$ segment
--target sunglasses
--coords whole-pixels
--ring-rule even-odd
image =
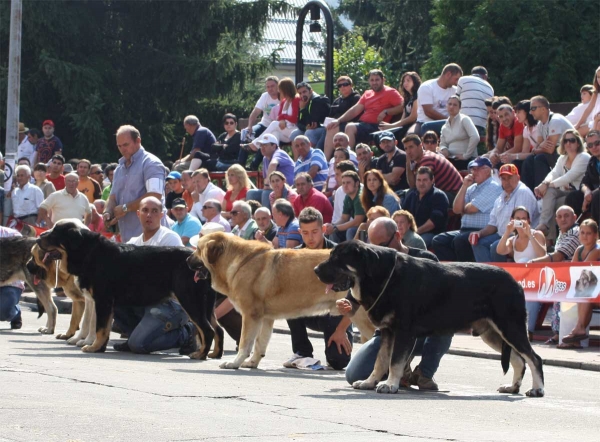
[[[233,121],[225,121],[224,125],[233,125],[236,123]]]
[[[336,85],[339,90],[342,87],[346,87],[351,85],[350,83],[346,82],[342,83],[340,83]]]
[[[204,210],[211,209],[215,208],[212,206],[207,206],[206,205],[202,206],[203,211]]]
[[[436,141],[432,139],[427,139],[429,140],[425,140],[424,139],[423,144],[437,144],[437,142]]]
[[[594,142],[587,142],[587,145],[588,149],[598,147],[600,147],[600,140],[598,140]]]
[[[231,213],[231,215],[235,216],[241,212],[239,211],[232,210],[230,213]]]
[[[395,235],[396,234],[392,235],[390,239],[385,243],[379,244],[379,246],[384,247],[388,247],[389,245],[395,237]]]
[[[565,145],[567,143],[577,144],[577,139],[575,138],[566,138],[563,140]]]
[[[531,106],[530,109],[530,111],[534,111],[541,107],[542,106]]]
[[[90,173],[95,175],[99,174],[103,174],[104,173],[100,171],[97,171]]]

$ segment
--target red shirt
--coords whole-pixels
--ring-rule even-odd
[[[509,128],[501,124],[500,125],[498,136],[498,139],[505,139],[507,144],[510,148],[514,147],[514,137],[523,135],[524,125],[515,118],[512,127]]]
[[[47,174],[46,177],[54,186],[57,191],[65,188],[65,177],[64,175],[60,175],[56,178],[55,179],[51,178],[50,174]]]
[[[223,211],[229,212],[233,209],[233,205],[234,201],[238,201],[239,200],[245,201],[248,189],[246,188],[242,188],[238,194],[236,199],[234,200],[232,198],[232,190],[228,190],[225,194],[224,198],[223,199]]]
[[[292,109],[291,110],[292,114],[284,113],[284,108],[287,101],[286,99],[283,99],[280,104],[279,114],[277,119],[280,121],[282,120],[286,120],[293,124],[297,124],[298,121],[300,97],[298,96],[293,99],[291,105]]]
[[[298,217],[301,211],[306,207],[312,207],[318,210],[323,216],[324,223],[330,223],[332,220],[333,212],[333,208],[327,197],[323,193],[312,188],[305,200],[303,196],[299,196],[294,200],[293,206],[296,217]]]
[[[432,151],[425,151],[421,161],[417,164],[417,168],[425,166],[429,167],[432,171],[434,175],[435,187],[443,191],[452,192],[457,192],[462,185],[463,181],[462,177],[453,164],[448,161],[443,155],[431,152]]]
[[[191,193],[187,191],[189,190],[184,190],[183,195],[182,193],[182,198],[185,200],[187,208],[187,211],[190,212],[193,206],[194,202]]]
[[[377,118],[382,111],[399,105],[403,103],[403,98],[396,89],[384,85],[383,91],[375,92],[372,90],[367,90],[361,97],[358,103],[364,105],[364,111],[359,121],[371,124],[378,124]],[[392,118],[392,115],[387,115],[384,119],[385,122],[390,122]]]

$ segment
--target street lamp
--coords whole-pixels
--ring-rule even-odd
[[[309,0],[306,4],[300,11],[296,31],[296,64],[295,69],[296,83],[303,81],[304,75],[304,64],[302,52],[303,44],[303,31],[306,15],[310,12],[310,19],[313,23],[310,23],[310,32],[321,32],[322,30],[319,20],[321,11],[323,12],[325,19],[327,32],[326,37],[325,64],[325,94],[333,101],[333,21],[331,12],[327,4],[322,0]]]

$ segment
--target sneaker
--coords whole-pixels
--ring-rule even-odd
[[[198,333],[196,326],[187,323],[184,327],[188,330],[189,337],[188,338],[179,349],[179,355],[188,355],[194,352],[199,350],[199,346],[196,337]]]
[[[128,344],[128,341],[124,341],[126,342],[118,343],[113,345],[113,349],[116,351],[125,352],[131,352],[131,350]]]
[[[22,327],[22,318],[20,310],[19,313],[12,319],[10,323],[11,329],[15,330],[23,328]]]
[[[294,367],[293,362],[297,360],[306,357],[298,354],[294,354],[290,359],[283,363],[283,367],[288,368],[295,368],[295,365]]]

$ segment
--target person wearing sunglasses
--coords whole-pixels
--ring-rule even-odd
[[[336,86],[339,95],[333,102],[330,107],[328,118],[336,119],[340,117],[356,104],[357,104],[360,98],[360,94],[354,90],[352,79],[348,76],[340,76],[336,82]],[[325,145],[327,144],[333,148],[333,137],[336,133],[331,133],[328,140],[327,133],[323,133],[321,137],[318,141],[315,147],[320,150],[325,150]],[[340,128],[341,132],[345,129],[346,123],[341,123]],[[355,117],[352,122],[358,121],[359,117]]]
[[[290,138],[292,142],[300,135],[305,135],[310,141],[311,146],[316,146],[321,137],[326,134],[326,130],[323,124],[330,111],[330,101],[328,97],[324,95],[320,95],[313,91],[312,86],[306,82],[297,83],[296,89],[300,97],[298,122],[297,123],[298,128],[291,133]]]
[[[563,115],[551,112],[549,101],[543,96],[539,95],[532,98],[530,104],[530,114],[538,121],[537,130],[538,146],[531,151],[532,155],[528,156],[524,162],[522,168],[522,180],[532,191],[543,181],[546,176],[555,165],[559,155],[556,150],[562,136],[567,129],[574,129],[574,126]]]
[[[231,226],[229,222],[226,218],[222,216],[222,204],[216,199],[207,199],[202,206],[201,209],[203,217],[206,219],[206,223],[215,223],[221,225],[226,233],[231,232]],[[229,212],[232,217],[233,215]]]
[[[225,132],[218,136],[216,143],[213,143],[211,149],[211,160],[204,165],[208,170],[219,171],[227,171],[230,166],[237,163],[240,150],[241,135],[237,128],[237,117],[230,113],[224,115],[222,120]]]
[[[81,159],[77,164],[77,173],[79,176],[79,183],[78,190],[84,194],[88,199],[91,204],[97,199],[101,199],[102,193],[102,189],[99,183],[94,179],[90,177],[91,166],[91,162],[86,159]]]
[[[600,131],[596,130],[591,130],[586,136],[586,145],[591,157],[587,165],[586,171],[582,179],[580,188],[569,193],[565,201],[568,206],[572,207],[578,217],[583,212],[591,211],[592,219],[600,221]]]
[[[413,355],[421,353],[421,360],[413,372],[408,364],[400,384],[405,387],[412,385],[418,386],[420,390],[437,391],[439,387],[433,378],[439,366],[441,360],[451,346],[453,334],[418,338]],[[432,252],[409,247],[403,244],[397,225],[390,217],[382,217],[373,221],[367,230],[370,243],[384,247],[388,247],[404,254],[414,257],[432,260],[438,262],[438,258]],[[377,329],[372,339],[365,343],[353,356],[346,368],[346,380],[351,385],[356,381],[366,379],[373,370],[376,358],[381,345],[381,332]],[[344,316],[359,306],[350,293],[346,298],[337,301],[338,312]]]
[[[557,150],[560,155],[554,167],[539,186],[534,189],[536,197],[542,198],[542,207],[539,224],[536,228],[552,239],[557,235],[554,221],[554,214],[557,207],[562,205],[566,197],[571,191],[579,188],[591,156],[585,150],[582,138],[575,129],[567,129],[564,134]]]
[[[231,222],[233,226],[231,233],[246,240],[253,240],[257,231],[259,230],[258,226],[252,216],[252,210],[249,204],[244,201],[235,201],[231,212]]]

